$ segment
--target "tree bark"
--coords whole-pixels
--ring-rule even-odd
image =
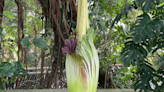
[[[3,16],[4,6],[5,0],[0,0],[0,27],[3,27],[1,26],[2,24],[2,20]],[[1,39],[1,35],[0,38],[0,54],[2,54]],[[0,55],[0,57],[1,57],[1,56]]]
[[[2,23],[3,12],[4,10],[4,6],[5,0],[0,0],[0,27]]]
[[[42,84],[43,78],[43,70],[44,64],[45,54],[44,49],[42,49],[41,54],[41,68],[40,81],[40,88],[43,88]],[[46,17],[45,24],[45,25],[49,24],[47,23],[47,19]],[[42,30],[43,28],[43,20],[42,22]],[[47,31],[47,29],[45,29],[45,34]],[[35,35],[36,37],[36,34]]]
[[[40,81],[40,88],[43,88],[42,84],[43,78],[43,72],[44,62],[45,52],[44,54],[44,49],[42,49],[41,54],[41,68]]]
[[[23,31],[23,13],[22,6],[21,2],[23,1],[20,0],[15,0],[16,3],[18,7],[18,32],[17,30],[18,34],[18,61],[20,61],[20,57],[19,54],[21,47],[21,42],[20,44],[21,39],[20,38],[20,33],[22,29]]]
[[[57,35],[57,31],[56,30],[52,30],[54,31],[54,43],[53,50],[52,54],[53,52],[52,58],[54,58],[54,62],[53,60],[51,68],[51,72],[50,76],[48,76],[47,84],[47,88],[50,88],[52,83],[54,82],[55,86],[56,89],[57,85],[56,85],[58,77],[57,78],[58,74],[58,67],[60,67],[59,64],[60,61],[59,60],[60,57],[58,56],[59,57],[55,57],[53,56],[59,55],[58,52],[58,44],[57,44],[59,40],[57,39],[59,39],[59,35]],[[55,27],[52,28],[55,29]],[[52,81],[53,80],[55,81]]]
[[[22,0],[15,0],[16,3],[18,8],[18,32],[17,30],[18,34],[18,61],[20,61],[20,57],[19,54],[21,47],[21,45],[20,40],[21,42],[20,35],[20,31],[23,30],[23,16],[22,3],[21,4]],[[19,89],[19,76],[18,74],[17,83],[17,89]],[[22,36],[23,36],[23,35],[22,34]]]

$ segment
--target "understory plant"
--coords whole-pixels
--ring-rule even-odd
[[[69,92],[96,92],[98,83],[99,67],[99,60],[96,48],[95,47],[93,42],[95,38],[96,34],[94,30],[90,28],[89,29],[88,12],[87,0],[78,0],[78,9],[77,22],[77,26],[76,30],[78,34],[77,37],[74,37],[70,39],[66,39],[64,48],[62,48],[63,53],[67,53],[66,58],[66,71],[67,83]],[[86,33],[87,31],[87,35]]]
[[[21,73],[24,75],[28,75],[28,74],[24,68],[22,67],[22,63],[20,62],[8,63],[10,62],[1,62],[0,65],[0,90],[3,90],[4,89],[3,85],[3,81],[6,81],[4,82],[9,83],[9,81],[7,77],[12,77],[12,82],[15,82],[17,78],[17,76]]]
[[[164,92],[164,67],[163,69],[164,63],[164,53],[163,55],[164,49],[164,10],[163,12],[164,6],[164,0],[134,0],[134,2],[124,9],[125,11],[120,12],[116,18],[115,18],[114,22],[118,22],[124,14],[127,15],[129,11],[133,9],[133,8],[139,11],[140,12],[137,16],[135,22],[131,24],[129,34],[125,43],[125,46],[122,51],[121,56],[120,58],[124,66],[128,67],[129,66],[137,66],[137,70],[136,71],[137,75],[137,79],[134,85],[134,91],[139,90],[139,92]]]

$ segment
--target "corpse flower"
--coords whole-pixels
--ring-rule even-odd
[[[95,47],[93,42],[95,38],[96,34],[95,30],[89,28],[88,13],[87,0],[78,0],[78,9],[77,22],[77,26],[76,30],[78,31],[78,36],[77,34],[78,42],[76,38],[76,37],[69,39],[71,40],[66,39],[64,48],[62,48],[63,53],[68,53],[66,56],[66,74],[68,90],[70,92],[96,92],[98,83],[99,67],[99,60],[96,48]],[[86,33],[87,30],[87,35]]]

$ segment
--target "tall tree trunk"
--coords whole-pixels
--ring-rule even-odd
[[[45,54],[44,49],[42,49],[41,54],[41,68],[40,81],[40,88],[43,88],[42,84],[43,78],[43,70],[44,64]],[[48,23],[47,19],[46,17],[45,24],[46,26]],[[42,30],[43,28],[43,20],[42,22]],[[45,29],[45,34],[47,31],[47,29]],[[36,34],[35,33],[35,35],[36,35]]]
[[[23,15],[22,4],[22,0],[15,0],[16,3],[18,8],[18,61],[20,61],[20,58],[19,54],[21,47],[21,45],[20,40],[21,42],[20,35],[20,31],[23,30]],[[19,77],[18,75],[17,82],[17,89],[19,89]],[[22,36],[23,36],[23,35],[22,34]]]
[[[26,47],[23,47],[24,52],[23,50],[24,53],[23,56],[24,54],[24,58],[26,66],[26,72],[28,72],[27,65],[26,52]],[[30,89],[30,86],[29,81],[27,83],[28,89]],[[29,80],[29,76],[27,74],[27,81],[28,79]]]
[[[2,23],[2,21],[3,13],[5,0],[0,0],[0,27]]]
[[[44,62],[45,54],[44,49],[42,49],[41,54],[41,68],[40,81],[40,88],[43,88],[42,84],[43,78],[43,72]]]
[[[20,57],[19,54],[21,47],[21,42],[20,44],[21,39],[20,38],[20,33],[22,29],[23,31],[23,16],[22,3],[21,4],[22,0],[15,0],[16,3],[18,7],[18,61],[20,61]],[[23,38],[23,35],[22,36]]]
[[[59,39],[58,41],[59,37],[57,34],[57,31],[56,30],[52,30],[54,31],[54,43],[53,50],[52,54],[53,54],[51,58],[54,58],[54,62],[53,60],[51,68],[51,73],[49,77],[48,75],[47,85],[47,89],[48,87],[49,89],[54,81],[55,87],[56,89],[57,85],[56,87],[57,76],[58,72],[56,71],[58,71],[59,63],[58,57],[53,57],[57,55],[58,55],[58,50],[57,52],[58,48],[58,43]],[[55,27],[52,28],[55,29]]]
[[[51,68],[52,66],[51,70],[51,74],[48,76],[47,81],[47,87],[45,88],[50,88],[51,84],[52,84],[51,79],[52,81],[55,73],[54,69],[55,70],[54,68],[56,68],[55,59],[54,62],[52,61],[54,57],[54,53],[56,49],[56,42],[55,41],[57,38],[55,34],[55,29],[54,31],[54,42],[53,49],[51,53],[51,57],[50,61],[52,65]]]
[[[37,54],[35,53],[35,72],[37,72]],[[37,38],[37,28],[35,24],[34,28],[35,32],[35,38]],[[38,52],[37,51],[37,47],[35,45],[35,52]],[[38,81],[35,81],[35,85],[37,82]],[[37,80],[37,76],[35,76],[36,78]],[[37,74],[36,73],[36,75],[37,75]]]
[[[59,59],[58,57],[59,66],[60,66],[58,70],[60,71],[59,75],[60,73],[59,80],[60,80],[59,84],[61,87],[61,89],[63,85],[62,82],[63,69],[62,66],[62,51],[61,50],[62,46],[63,46],[61,37],[59,37],[59,54],[58,55]]]
[[[0,0],[0,28],[2,24],[2,19],[3,15],[4,7],[5,0]],[[0,53],[2,56],[2,51],[1,42],[2,42],[1,39],[1,35],[0,37]],[[0,57],[1,59],[1,55]]]

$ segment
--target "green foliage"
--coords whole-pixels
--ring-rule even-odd
[[[125,66],[137,65],[137,70],[144,70],[136,73],[141,76],[145,74],[144,71],[149,76],[150,72],[154,78],[160,78],[156,75],[159,75],[161,69],[161,75],[163,75],[161,68],[164,63],[163,53],[164,41],[164,29],[163,25],[164,18],[163,20],[164,13],[163,8],[164,10],[163,0],[112,0],[112,6],[113,7],[109,6],[111,0],[89,0],[89,7],[90,11],[91,11],[89,15],[91,27],[97,30],[97,35],[95,43],[98,50],[99,55],[100,59],[100,73],[106,69],[106,66],[109,71],[110,69],[108,65],[113,63],[118,63],[122,62]],[[35,56],[33,53],[32,54],[34,46],[32,47],[31,43],[40,48],[47,48],[50,42],[50,51],[47,50],[45,54],[48,58],[53,48],[51,45],[54,45],[53,41],[54,39],[52,35],[54,35],[49,29],[52,24],[48,23],[44,24],[45,17],[42,13],[42,8],[47,7],[46,4],[41,7],[37,4],[35,4],[35,0],[23,0],[23,10],[25,14],[23,15],[24,23],[24,28],[20,31],[26,35],[31,35],[34,37],[35,33],[33,27],[36,27],[37,31],[37,36],[39,35],[40,31],[44,29],[48,30],[48,32],[44,33],[41,38],[36,38],[32,39],[31,37],[26,37],[21,40],[22,46],[28,47],[27,52],[27,61],[29,66],[32,66],[29,64],[34,64],[33,61],[35,60],[39,60],[40,55],[40,51],[35,52]],[[6,0],[4,5],[9,5],[5,8],[4,15],[4,19],[2,24],[3,28],[0,26],[0,36],[2,36],[2,52],[9,54],[8,59],[12,59],[16,57],[16,53],[18,49],[17,42],[17,7],[14,0]],[[116,72],[116,76],[115,80],[119,79],[120,80],[114,83],[122,83],[116,87],[120,88],[127,88],[127,83],[134,77],[132,72],[126,68]],[[25,70],[20,66],[22,65],[18,63],[10,64],[5,64],[1,63],[4,64],[0,68],[0,76],[2,74],[7,76],[12,73],[16,76],[21,72],[25,74]],[[144,90],[145,88],[149,88],[149,90],[155,90],[159,91],[160,86],[157,88],[153,89],[149,87],[145,86],[151,84],[147,81],[151,80],[158,81],[157,79],[153,79],[149,77],[147,80],[142,79],[142,77],[138,76],[138,82],[135,86],[139,85],[138,89]],[[67,20],[68,24],[75,28],[75,23],[73,19]],[[64,13],[64,3],[59,2],[60,6],[63,11],[63,21],[65,20]],[[111,24],[111,20],[116,17],[113,23],[114,28],[110,30]],[[145,60],[149,62],[153,62],[153,65],[142,65],[146,62]],[[7,80],[0,77],[0,88],[2,88],[1,83],[2,85],[2,80],[7,82]],[[121,61],[119,60],[119,54],[124,46],[125,46],[121,54]],[[105,41],[105,36],[107,34],[109,40]],[[154,55],[153,57],[154,61],[150,59],[150,55]],[[125,20],[124,15],[130,19]],[[44,37],[46,40],[48,37],[48,42],[44,41]],[[54,43],[56,44],[58,49],[59,43]],[[114,24],[119,22],[120,24],[116,25]],[[127,41],[125,37],[129,37]],[[54,55],[55,59],[58,55]],[[33,58],[29,58],[28,55],[32,57]],[[125,44],[122,43],[126,40]],[[159,56],[158,52],[161,51]],[[148,69],[143,68],[146,66]],[[136,15],[140,15],[137,18]],[[59,52],[54,52],[57,54]],[[156,83],[152,82],[154,84]]]
[[[45,41],[41,38],[34,38],[33,40],[33,44],[38,47],[41,48],[47,48],[49,46],[45,43],[47,42]]]
[[[10,75],[12,73],[14,73],[16,69],[14,67],[11,63],[7,62],[2,62],[0,65],[0,73],[1,77],[6,77]]]
[[[137,1],[137,5],[140,7],[142,7],[142,10],[146,12],[148,12],[154,9],[156,4],[158,5],[161,1],[162,3],[162,0],[135,0]]]
[[[125,24],[126,23],[121,22],[120,25],[115,26],[115,28],[111,29],[110,30],[112,20],[120,10],[124,9],[129,11],[133,8],[134,4],[130,4],[129,8],[128,6],[122,7],[122,6],[125,2],[125,0],[113,0],[112,5],[112,6],[109,5],[111,0],[89,0],[89,8],[92,12],[89,13],[90,23],[91,27],[97,30],[97,34],[95,42],[94,42],[96,47],[98,50],[99,57],[100,63],[100,73],[102,73],[108,71],[112,72],[111,67],[108,66],[114,63],[121,63],[120,59],[119,58],[119,54],[124,46],[123,43],[127,36],[128,36],[128,32],[127,27]],[[126,84],[130,84],[128,79],[129,77],[129,79],[133,76],[129,76],[131,75],[130,73],[128,78],[127,77],[121,76],[121,77],[118,75],[115,79],[116,79],[113,83],[119,84],[120,85],[115,85],[119,88],[127,88]],[[133,0],[127,0],[126,4],[127,3],[129,3]],[[115,71],[117,75],[120,71]],[[125,72],[121,74],[120,75],[123,75]],[[122,85],[125,87],[120,87]],[[121,13],[126,13],[127,12],[123,12]],[[105,38],[107,35],[107,39]],[[124,14],[120,15],[122,16]],[[111,10],[112,7],[112,11]],[[112,14],[110,13],[112,12]],[[103,81],[105,81],[104,79]],[[124,80],[121,80],[122,79]]]
[[[137,0],[137,4],[138,6],[143,8],[143,11],[151,11],[153,8],[154,10],[155,0]],[[158,1],[159,0],[157,0],[157,1]]]
[[[33,40],[33,44],[38,47],[41,48],[47,48],[48,46],[46,42],[47,41],[45,41],[41,38],[34,38]],[[31,41],[30,43],[31,36],[23,38],[21,42],[22,46],[29,47],[31,46]]]
[[[142,64],[138,69],[137,74],[139,74],[139,77],[134,85],[135,89],[135,90],[140,89],[140,92],[143,90],[146,92],[151,92],[149,91],[158,92],[162,92],[160,91],[161,89],[164,85],[163,80],[164,82],[164,80],[163,76],[164,72],[162,69],[160,69],[157,71],[153,68],[152,68],[150,64]],[[159,82],[161,82],[160,86],[159,84],[158,81]]]
[[[131,4],[126,4],[123,8],[123,9],[116,17],[113,22],[111,27],[113,27],[115,23],[119,23],[117,22],[120,21],[120,20],[124,14],[126,17],[127,18],[129,11],[132,11],[132,9],[137,9],[137,5],[136,5],[135,1]]]
[[[156,18],[152,20],[151,19],[148,14],[143,13],[145,14],[139,16],[135,23],[133,25],[130,30],[131,36],[133,37],[133,41],[140,43],[142,42],[140,41],[144,41],[145,43],[145,41],[153,39],[160,34],[160,30],[161,28],[164,24],[160,19]]]
[[[0,77],[3,77],[1,78],[6,77],[7,77],[13,73],[15,77],[16,76],[17,76],[21,73],[27,75],[29,74],[24,70],[26,69],[22,68],[22,64],[19,62],[14,62],[14,65],[10,64],[12,63],[6,62],[2,62],[0,65]]]
[[[1,27],[0,27],[0,38],[2,35],[3,28]]]
[[[31,45],[30,41],[29,41],[31,37],[26,37],[22,39],[21,42],[22,46],[30,47]]]
[[[115,67],[114,71],[112,71],[113,76],[113,80],[117,87],[123,89],[127,88],[126,89],[128,88],[129,89],[133,88],[134,83],[136,80],[136,67],[131,66],[128,68],[124,67],[120,67],[116,66]]]
[[[138,10],[140,11],[142,11],[138,9],[142,9],[143,13],[140,14],[135,21],[135,23],[131,26],[130,30],[130,34],[128,38],[124,48],[121,54],[121,60],[124,65],[124,66],[128,66],[133,65],[133,66],[137,65],[137,74],[139,75],[137,80],[134,86],[135,90],[139,89],[141,91],[147,92],[151,91],[156,92],[162,92],[161,89],[163,89],[163,82],[164,78],[161,76],[164,76],[164,72],[162,68],[162,67],[164,64],[164,58],[160,56],[162,55],[163,57],[163,51],[164,45],[163,41],[164,39],[163,35],[164,33],[163,28],[164,24],[163,19],[164,21],[163,15],[164,11],[161,10],[161,7],[163,10],[163,2],[159,0],[136,0],[137,2]],[[154,58],[153,63],[152,62],[150,56],[153,55],[154,55],[153,60]],[[162,82],[161,85],[157,82]],[[152,64],[150,64],[151,61]]]
[[[0,76],[0,90],[4,89],[3,88],[2,78]]]
[[[3,62],[1,63],[0,64],[0,90],[4,89],[3,88],[3,85],[2,80],[8,83],[9,81],[3,77],[7,77],[12,75],[10,74],[15,74],[13,75],[14,77],[12,78],[16,79],[14,78],[16,77],[21,73],[25,75],[29,75],[28,74],[24,68],[22,68],[22,64],[19,62],[14,62],[14,64],[12,64],[8,62]]]
[[[133,41],[129,41],[125,43],[125,47],[122,52],[121,55],[120,60],[121,58],[121,60],[124,65],[124,66],[128,67],[126,66],[130,66],[131,63],[133,66],[137,64],[138,65],[144,61],[144,57],[146,57],[148,53],[147,52],[145,48],[143,46],[145,45],[137,44]]]
[[[162,68],[164,64],[164,56],[160,58],[155,62],[156,69]]]
[[[17,76],[21,73],[27,75],[28,75],[28,74],[24,68],[22,68],[22,64],[19,62],[14,62],[14,66],[16,70],[14,72],[14,76]]]

